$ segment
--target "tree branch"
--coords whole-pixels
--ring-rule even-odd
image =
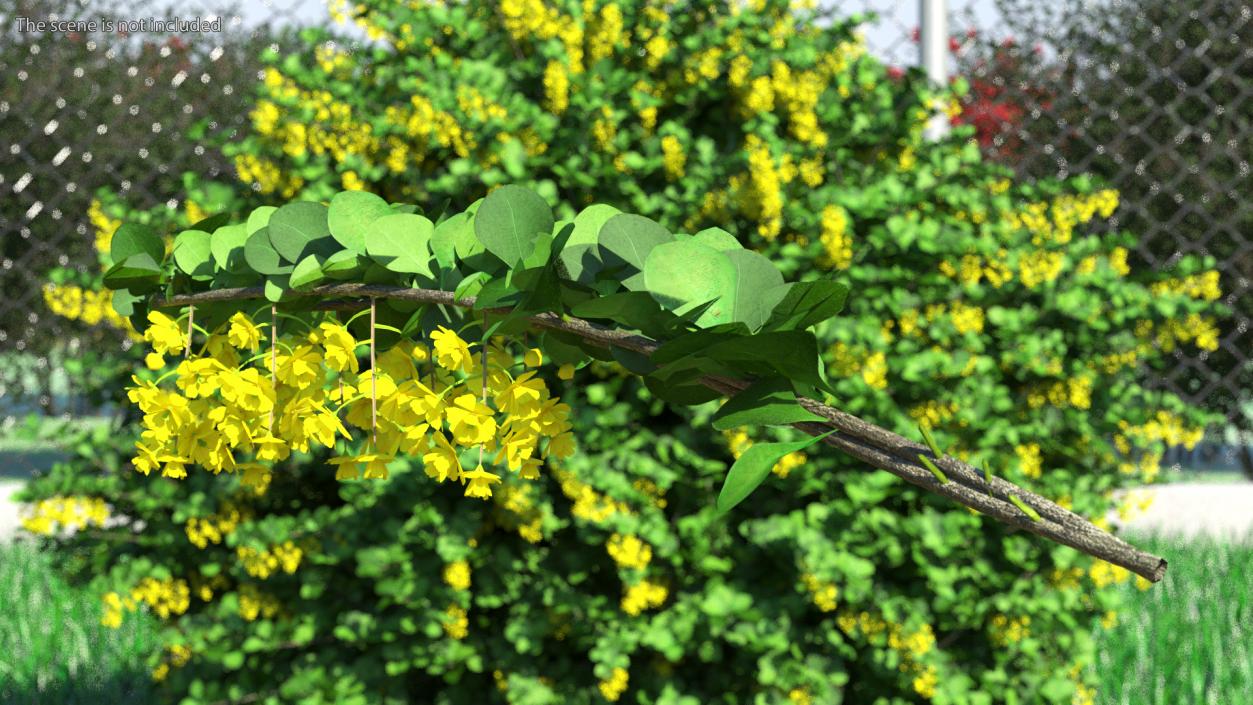
[[[835,428],[839,432],[826,437],[823,442],[867,463],[929,491],[948,498],[1019,529],[1025,530],[1127,569],[1155,583],[1163,578],[1168,563],[1162,558],[1140,550],[1049,500],[996,476],[989,485],[975,468],[953,457],[936,457],[924,446],[811,398],[799,398],[802,407],[826,419],[826,423],[808,422],[792,424],[797,429],[816,436]],[[363,302],[338,301],[328,297],[377,297],[470,308],[474,306],[474,297],[456,298],[448,291],[350,283],[315,287],[301,294],[327,298],[314,308],[333,310],[362,308]],[[618,347],[650,356],[660,345],[647,337],[607,328],[581,319],[546,312],[529,316],[531,323],[539,327],[569,333],[605,347]],[[264,294],[261,287],[216,290],[152,301],[157,308],[262,298]],[[747,381],[707,375],[699,381],[705,386],[730,397],[749,387]],[[943,483],[917,459],[920,454],[930,458],[950,479]],[[1034,522],[1007,498],[1011,493],[1041,516]],[[509,313],[509,307],[482,310],[494,313]]]

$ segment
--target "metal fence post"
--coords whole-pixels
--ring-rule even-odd
[[[920,62],[930,82],[937,86],[948,85],[948,68],[947,64],[948,52],[947,0],[919,0],[920,34],[919,38]],[[937,139],[943,137],[949,130],[948,117],[942,112],[938,112],[929,120],[925,130],[925,136],[929,139]]]

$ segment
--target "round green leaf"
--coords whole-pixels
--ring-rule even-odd
[[[277,275],[291,273],[292,265],[283,263],[282,259],[271,243],[267,226],[249,236],[244,245],[244,255],[247,265],[255,272],[266,275]]]
[[[366,254],[366,234],[371,223],[377,218],[394,213],[391,207],[382,197],[364,191],[345,191],[337,194],[331,199],[327,218],[330,234],[343,246],[359,254]]]
[[[164,242],[154,229],[145,225],[134,223],[123,223],[115,231],[111,239],[110,248],[110,256],[113,263],[120,263],[133,255],[144,253],[158,264],[163,260],[165,252]]]
[[[262,228],[267,226],[272,215],[278,208],[274,206],[261,206],[252,211],[247,220],[246,225],[246,234],[251,235]]]
[[[787,291],[779,288],[784,284],[782,275],[770,260],[757,252],[740,248],[722,253],[729,258],[736,270],[736,285],[731,320],[745,323],[751,331],[757,331],[768,319],[775,306]]]
[[[727,255],[692,239],[655,245],[648,254],[643,268],[646,290],[664,307],[679,315],[708,302],[713,302],[695,321],[698,326],[707,327],[732,321],[736,291],[736,268]]]
[[[315,285],[321,282],[325,277],[322,267],[324,260],[319,254],[309,254],[295,265],[290,275],[289,284],[292,289],[299,289]]]
[[[322,247],[330,243],[327,219],[328,208],[319,203],[311,201],[298,201],[279,207],[271,216],[267,227],[273,248],[288,262],[295,263],[313,251],[315,241],[326,240]]]
[[[222,270],[230,272],[240,272],[246,268],[243,248],[250,234],[247,224],[233,224],[220,227],[213,232],[210,241],[210,250],[217,267]]]
[[[427,276],[434,276],[429,266],[431,256],[430,242],[435,230],[434,224],[428,219],[416,214],[398,213],[377,218],[372,224],[366,236],[366,248],[369,256],[393,272],[423,274]]]
[[[356,253],[349,250],[341,250],[326,258],[321,267],[323,273],[332,278],[340,280],[350,279],[362,272],[366,264],[366,260]]]
[[[179,233],[174,240],[172,255],[175,263],[179,270],[188,275],[197,278],[212,277],[213,271],[213,263],[210,248],[211,237],[209,233],[198,230],[186,230]]]
[[[468,232],[472,241],[473,235],[470,223],[470,216],[465,213],[457,213],[442,221],[436,226],[430,242],[430,247],[441,269],[448,270],[455,266],[457,252],[456,245],[459,232],[463,230]]]
[[[496,189],[486,197],[476,213],[474,220],[477,239],[491,252],[512,268],[533,251],[538,234],[552,231],[554,218],[548,203],[536,193],[522,186],[507,185]]]
[[[697,232],[693,237],[697,240],[718,250],[723,251],[730,251],[743,249],[741,243],[732,235],[728,232],[720,228],[713,227]]]
[[[602,266],[599,256],[598,237],[600,230],[607,221],[621,212],[615,207],[604,204],[593,204],[582,210],[574,219],[574,228],[559,256],[559,260],[564,268],[568,279],[583,282],[592,279]]]
[[[599,230],[598,237],[600,258],[605,268],[611,270],[629,266],[637,272],[644,271],[646,260],[654,248],[660,245],[674,242],[674,236],[662,226],[648,218],[634,214],[623,213],[610,217]]]

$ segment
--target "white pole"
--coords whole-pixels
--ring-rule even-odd
[[[920,30],[920,61],[930,82],[935,86],[946,86],[948,81],[948,47],[947,6],[946,0],[919,0]],[[942,111],[930,118],[924,133],[928,139],[937,139],[947,134],[949,127],[948,118]]]

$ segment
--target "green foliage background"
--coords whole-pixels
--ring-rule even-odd
[[[778,475],[723,520],[712,509],[732,453],[707,423],[712,404],[692,411],[669,408],[610,363],[578,376],[561,395],[576,408],[581,453],[565,465],[566,485],[549,472],[528,497],[479,506],[429,481],[415,466],[379,483],[339,484],[318,457],[292,457],[259,498],[202,471],[178,482],[140,477],[126,466],[133,429],[127,425],[32,486],[27,496],[99,495],[144,526],[135,540],[58,539],[70,570],[126,590],[144,577],[186,579],[194,591],[187,613],[169,619],[162,640],[191,647],[191,661],[170,671],[162,686],[183,701],[516,703],[599,702],[630,673],[619,701],[645,703],[1091,703],[1092,623],[1121,602],[1106,586],[1128,575],[1006,528],[827,451]],[[1094,518],[1105,515],[1109,491],[1152,472],[1165,442],[1187,441],[1211,417],[1139,385],[1161,353],[1150,340],[1221,310],[1204,299],[1149,291],[1152,272],[1122,273],[1118,248],[1135,242],[1131,233],[1057,235],[1086,205],[1046,209],[1049,225],[1022,216],[1027,204],[1069,195],[1096,204],[1096,188],[1085,179],[1014,185],[959,134],[933,145],[919,135],[928,110],[941,108],[913,72],[894,83],[880,62],[859,52],[851,20],[818,25],[810,12],[771,2],[738,11],[724,4],[560,3],[475,1],[451,6],[366,2],[359,17],[385,44],[340,56],[315,43],[327,36],[311,30],[308,52],[269,59],[250,136],[224,147],[254,191],[222,206],[234,211],[295,196],[319,200],[342,188],[366,187],[389,199],[463,209],[497,183],[532,185],[567,217],[591,199],[648,215],[677,232],[718,224],[780,263],[789,279],[837,277],[853,287],[844,315],[820,332],[842,409],[907,435],[925,419],[941,446]],[[254,581],[235,558],[235,545],[270,546],[297,540],[307,553],[298,571]],[[203,551],[188,543],[184,521],[224,511],[229,500],[255,517]],[[618,568],[604,546],[613,533],[637,536],[653,548],[645,569]],[[664,603],[631,616],[619,604],[626,590],[645,579],[665,588]],[[153,211],[142,217],[105,194],[110,213],[185,228],[187,216]],[[274,601],[271,617],[243,619],[240,598],[258,589]],[[468,561],[473,585],[460,591],[439,578],[446,564]],[[444,628],[451,603],[469,611],[464,639]],[[978,257],[979,283],[960,283],[964,257]],[[193,588],[222,576],[206,601]],[[1177,273],[1199,273],[1207,263],[1188,260]],[[544,540],[522,538],[537,522]]]

